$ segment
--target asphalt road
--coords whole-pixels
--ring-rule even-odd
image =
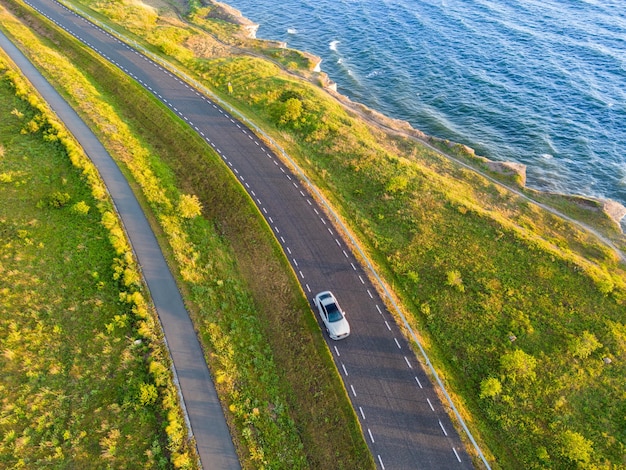
[[[244,125],[201,93],[140,53],[53,1],[29,0],[30,4],[134,78],[167,105],[203,137],[220,155],[252,197],[272,228],[311,302],[316,292],[331,289],[345,310],[352,329],[351,337],[338,342],[327,340],[363,430],[364,436],[379,467],[383,469],[468,469],[474,467],[430,381],[368,277],[335,227],[311,195],[309,187]]]
[[[124,175],[96,137],[75,112],[18,49],[0,31],[0,48],[6,52],[40,93],[78,141],[96,166],[105,183],[122,221],[140,265],[162,325],[191,428],[194,435],[202,466],[206,469],[240,469],[239,461],[235,451],[227,424],[194,329],[184,305],[183,300],[151,228]]]

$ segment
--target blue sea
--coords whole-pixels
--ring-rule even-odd
[[[626,0],[281,0],[225,0],[260,26],[256,37],[284,41],[290,48],[308,51],[322,58],[321,68],[336,82],[340,93],[392,117],[405,120],[428,134],[466,144],[490,159],[520,162],[527,165],[528,186],[538,189],[613,199],[626,205]]]

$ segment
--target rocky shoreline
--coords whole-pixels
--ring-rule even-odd
[[[477,159],[486,165],[490,171],[514,178],[520,186],[525,187],[527,166],[523,163],[491,160],[481,156],[477,156],[474,149],[465,145],[430,136],[412,126],[409,122],[389,117],[360,103],[356,103],[346,96],[337,91],[337,84],[330,79],[321,69],[322,58],[306,52],[298,51],[307,57],[313,65],[310,71],[317,73],[317,83],[344,105],[374,124],[393,132],[398,132],[417,139],[429,145],[433,143],[443,144],[461,151],[470,159]],[[256,34],[260,25],[243,16],[240,11],[224,3],[213,0],[207,0],[212,7],[210,17],[222,20],[240,26],[248,39],[254,39],[279,46],[286,49],[288,44],[278,41],[256,39]],[[603,199],[579,195],[559,194],[577,200],[580,205],[590,209],[597,208],[605,213],[623,233],[626,228],[624,221],[626,214],[626,206],[616,201],[609,199]]]

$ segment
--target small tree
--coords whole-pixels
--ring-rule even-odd
[[[303,105],[301,100],[297,98],[290,98],[285,101],[280,103],[279,103],[276,115],[279,124],[285,125],[291,123],[295,122],[299,119],[302,114],[303,110]]]
[[[536,376],[535,370],[537,361],[533,356],[526,353],[520,349],[516,349],[515,351],[505,354],[501,359],[501,367],[505,375],[515,382],[518,378],[534,380]]]
[[[578,357],[581,359],[584,359],[591,355],[592,353],[603,346],[598,340],[594,334],[588,331],[584,331],[582,336],[574,339],[570,344],[570,350],[573,356]]]
[[[460,292],[464,292],[465,288],[463,282],[460,272],[456,270],[452,270],[447,272],[447,279],[446,284],[457,289]]]
[[[579,433],[567,430],[560,436],[561,454],[570,461],[578,463],[589,463],[593,450],[592,442],[587,439]]]
[[[483,380],[480,385],[480,399],[489,398],[493,398],[499,395],[502,390],[502,386],[501,381],[494,377],[490,377]]]

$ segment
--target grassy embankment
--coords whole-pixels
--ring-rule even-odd
[[[158,223],[163,244],[180,270],[179,280],[206,351],[245,468],[372,468],[373,463],[344,389],[308,304],[269,229],[248,197],[218,157],[183,123],[134,82],[35,15],[26,14],[21,3],[6,3],[43,37],[35,36],[6,13],[2,18],[3,27],[29,51],[33,60],[44,70],[93,127],[136,185],[144,202]],[[204,207],[204,217],[186,218],[183,201],[194,201],[182,192],[193,193]]]
[[[226,46],[172,18],[147,17],[147,6],[101,2],[92,5],[118,21],[162,52],[170,54],[279,141],[327,195],[365,247],[403,303],[412,324],[423,333],[424,342],[473,428],[481,436],[495,468],[623,468],[626,436],[623,424],[626,362],[625,275],[617,255],[580,228],[533,205],[518,196],[408,138],[386,134],[358,119],[319,89],[287,75],[274,63],[230,51]],[[598,224],[623,246],[623,236],[597,211],[586,211],[565,197],[558,201],[560,209]],[[191,17],[201,28],[225,30],[224,24],[206,18],[208,9],[199,9]],[[228,97],[226,83],[232,82],[234,93]],[[470,155],[460,154],[462,158],[479,165]]]
[[[184,421],[178,409],[177,394],[168,372],[169,362],[154,315],[143,298],[140,277],[129,246],[104,187],[90,162],[4,57],[0,54],[0,219],[0,368],[2,372],[0,379],[0,465],[4,468],[96,468],[104,465],[116,468],[170,468],[170,457],[181,465],[196,459],[184,440]]]

